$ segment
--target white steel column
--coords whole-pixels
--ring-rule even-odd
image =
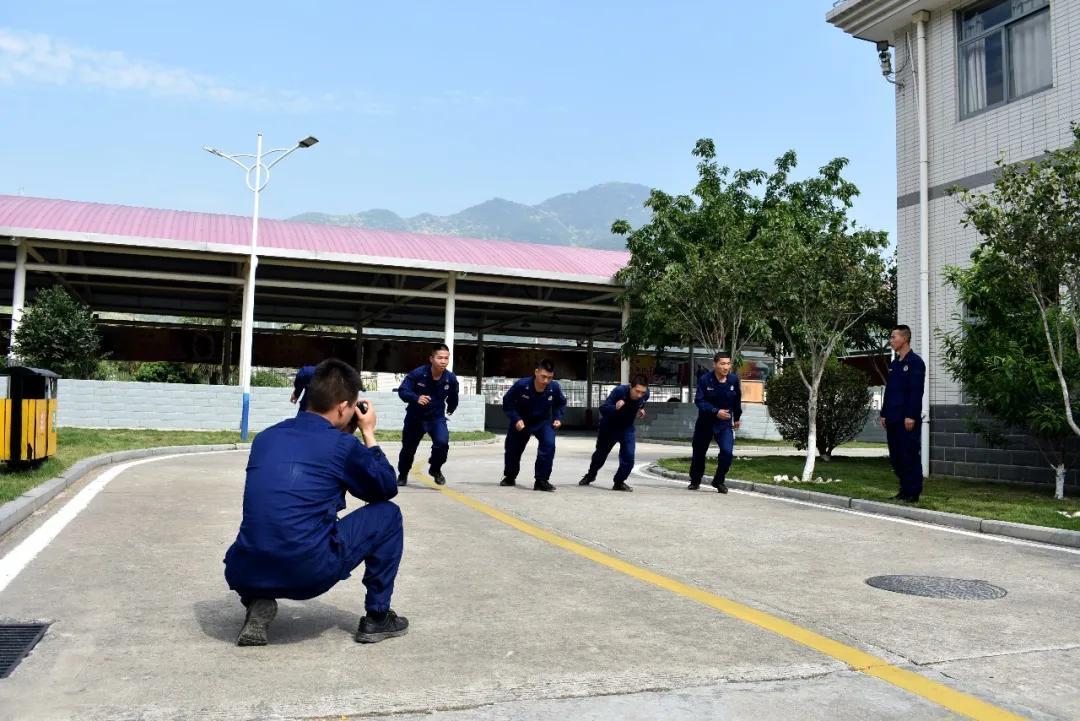
[[[926,26],[931,14],[926,10],[915,13],[913,17],[917,27],[917,73],[919,157],[919,275],[920,309],[920,348],[926,367],[921,412],[922,416],[921,433],[921,459],[923,476],[929,475],[930,447],[930,409],[931,349],[929,297],[929,199],[928,195],[929,179],[927,84],[927,57]]]
[[[11,349],[14,345],[16,333],[20,324],[25,302],[26,263],[28,250],[25,239],[16,239],[16,261],[14,275],[12,307],[9,348],[9,355],[15,357]]]
[[[594,339],[590,336],[587,340],[587,360],[586,379],[587,383],[586,392],[587,397],[586,402],[586,408],[589,409],[593,408],[593,389],[594,367]]]
[[[456,273],[452,272],[448,275],[446,287],[446,292],[444,342],[450,350],[450,363],[447,368],[452,370],[454,363],[455,308],[456,300]]]

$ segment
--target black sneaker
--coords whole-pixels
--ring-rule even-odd
[[[504,477],[501,481],[499,485],[505,487],[516,486],[516,479],[507,477]]]
[[[691,481],[688,486],[686,490],[695,491],[699,490],[700,486],[700,481]]]
[[[401,487],[407,485],[407,476],[399,474],[397,480],[397,486]]]
[[[728,489],[725,483],[722,481],[713,480],[711,484],[719,493],[724,494],[728,494]]]
[[[545,480],[536,480],[534,484],[533,490],[538,491],[554,492],[557,489],[551,483]]]
[[[595,476],[591,475],[587,473],[583,476],[579,482],[579,486],[587,486],[591,484],[595,480]]]
[[[446,484],[446,480],[444,476],[441,472],[430,473],[435,483],[435,484],[441,486]]]
[[[236,646],[265,646],[268,642],[268,627],[275,617],[277,612],[277,602],[273,599],[255,599],[248,604],[244,624],[236,640]]]
[[[617,491],[632,492],[633,488],[624,482],[620,482],[613,485],[612,490]]]
[[[898,500],[905,501],[909,498],[905,494],[901,492],[889,498],[889,500]]]
[[[354,638],[357,643],[376,643],[386,639],[402,636],[406,634],[409,625],[407,618],[398,616],[392,609],[386,612],[382,620],[377,620],[366,614],[361,620]]]

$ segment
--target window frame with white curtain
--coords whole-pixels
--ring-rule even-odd
[[[965,7],[955,13],[956,33],[956,57],[959,119],[964,120],[1053,87],[1053,64],[1051,30],[1051,0],[988,0]],[[996,44],[999,56],[1000,98],[989,103],[988,93],[994,90],[988,84],[987,65],[989,58],[985,48]],[[996,17],[987,13],[993,24],[983,28],[983,13],[996,9],[1004,10],[1007,16]]]

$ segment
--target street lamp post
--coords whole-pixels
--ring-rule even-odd
[[[311,136],[299,141],[294,147],[281,148],[263,152],[263,133],[257,133],[256,154],[228,154],[214,148],[204,146],[204,150],[234,163],[245,171],[245,182],[254,195],[253,206],[251,240],[243,298],[241,352],[239,374],[242,387],[241,440],[248,440],[250,407],[254,296],[256,277],[260,193],[270,181],[270,169],[296,150],[313,146],[319,141]],[[267,165],[263,159],[277,155]],[[253,159],[250,164],[240,159]]]

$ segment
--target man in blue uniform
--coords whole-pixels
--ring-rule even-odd
[[[449,446],[449,435],[446,416],[454,413],[459,403],[459,385],[456,377],[448,368],[450,357],[449,348],[444,344],[437,344],[433,349],[428,363],[411,371],[402,382],[398,390],[399,397],[408,404],[402,434],[402,448],[399,456],[397,485],[405,486],[419,443],[426,432],[432,439],[432,450],[429,459],[429,472],[437,485],[443,485],[447,482],[441,470],[447,459]]]
[[[241,646],[266,645],[268,628],[277,613],[277,598],[305,600],[325,593],[363,562],[366,612],[355,634],[355,641],[368,644],[405,634],[409,623],[389,607],[402,552],[403,530],[401,510],[389,500],[397,494],[394,470],[375,441],[376,413],[370,402],[357,402],[361,378],[349,364],[330,358],[317,366],[307,388],[309,410],[258,433],[250,450],[243,502],[243,519],[235,541],[225,555],[225,578],[248,611],[236,643]],[[345,491],[368,504],[339,519],[337,513],[345,508]],[[351,432],[360,429],[366,447]]]
[[[726,475],[733,461],[734,441],[734,431],[740,427],[742,410],[740,381],[736,373],[731,372],[732,362],[730,353],[719,351],[714,356],[714,370],[704,374],[699,378],[695,395],[695,404],[699,411],[694,431],[689,490],[698,490],[704,474],[706,454],[714,438],[719,446],[716,471],[711,484],[722,494],[727,494]]]
[[[549,482],[555,450],[555,430],[561,427],[566,401],[558,382],[554,381],[554,364],[545,358],[537,365],[533,375],[519,380],[503,396],[503,409],[510,422],[504,446],[504,475],[500,486],[514,486],[520,469],[520,460],[530,436],[535,436],[539,444],[535,464],[534,490],[551,492],[556,488]]]
[[[308,401],[305,391],[314,373],[316,366],[312,365],[304,365],[298,371],[294,379],[294,390],[289,401],[294,404],[299,403],[298,414],[307,411]]]
[[[891,332],[889,342],[896,355],[890,365],[880,416],[881,426],[886,430],[890,462],[900,482],[900,491],[893,499],[911,502],[918,502],[923,486],[921,447],[922,402],[926,369],[924,362],[910,347],[911,331],[907,325],[897,325]]]
[[[634,424],[636,419],[645,417],[645,404],[650,396],[647,380],[644,375],[635,375],[630,384],[617,386],[610,394],[600,409],[601,416],[595,450],[588,471],[578,483],[583,486],[591,484],[616,443],[620,445],[618,469],[614,477],[613,491],[633,491],[626,481],[634,467],[636,441]]]

